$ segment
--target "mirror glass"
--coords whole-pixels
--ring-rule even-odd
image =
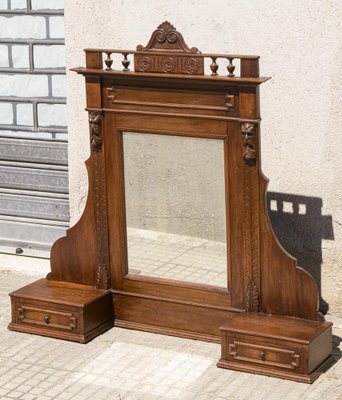
[[[223,140],[194,138],[187,137],[123,132],[125,184],[129,274],[134,274],[227,287],[226,221]]]

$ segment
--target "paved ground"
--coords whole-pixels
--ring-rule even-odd
[[[342,360],[338,361],[331,369],[311,385],[219,369],[215,365],[220,353],[219,345],[115,328],[97,338],[86,345],[8,331],[6,328],[9,321],[10,311],[7,293],[33,281],[37,276],[0,270],[0,399],[46,400],[50,399],[99,400],[103,399],[120,400],[195,400],[290,399],[327,400],[342,399]],[[335,355],[340,356],[342,352],[337,346],[342,336],[342,325],[338,325],[340,329],[334,329]]]
[[[209,280],[211,285],[227,287],[227,265],[226,244],[221,242],[212,241],[200,238],[143,229],[128,228],[128,258],[129,272],[148,276],[175,279],[188,282],[202,283],[207,284]]]

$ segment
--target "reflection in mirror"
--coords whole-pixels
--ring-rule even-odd
[[[126,207],[129,273],[155,277],[227,287],[227,267],[225,223],[226,219],[223,144],[221,140],[139,133],[123,133]]]

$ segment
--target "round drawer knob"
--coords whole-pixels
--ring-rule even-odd
[[[266,359],[266,357],[265,352],[261,351],[259,354],[260,359],[263,361],[267,360]]]
[[[43,319],[46,324],[48,324],[50,321],[48,316],[44,316],[44,318]]]

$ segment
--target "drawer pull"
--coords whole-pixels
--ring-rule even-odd
[[[266,357],[265,352],[261,351],[259,354],[260,360],[265,361],[266,359]]]
[[[46,324],[49,324],[50,323],[49,316],[44,316],[44,318],[43,319]]]

